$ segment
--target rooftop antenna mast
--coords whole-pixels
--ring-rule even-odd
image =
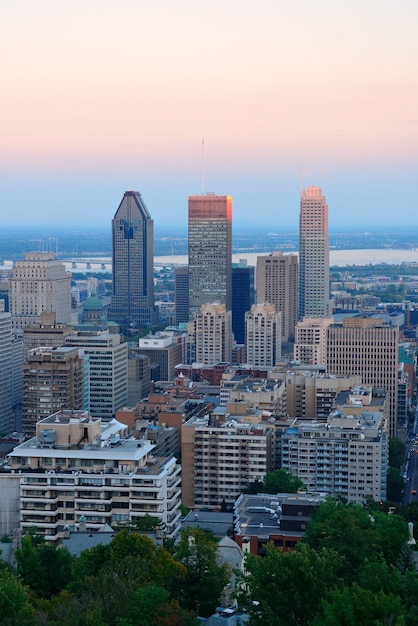
[[[201,157],[201,179],[202,191],[202,195],[204,195],[204,170],[205,163],[204,160],[204,138],[202,137]]]

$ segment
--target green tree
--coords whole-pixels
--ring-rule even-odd
[[[397,503],[401,502],[404,486],[404,481],[398,468],[394,467],[389,467],[387,474],[387,499],[392,502]]]
[[[186,571],[184,580],[180,582],[178,589],[178,597],[181,605],[187,610],[192,611],[199,616],[206,617],[212,614],[218,604],[221,591],[229,580],[229,572],[226,565],[218,563],[217,556],[217,542],[200,529],[188,529],[182,532],[174,557],[184,565]]]
[[[129,602],[125,617],[117,620],[117,626],[198,626],[198,621],[195,616],[183,610],[180,606],[177,600],[170,599],[168,591],[160,587],[150,586],[138,590],[133,593]]]
[[[27,591],[18,578],[9,568],[2,568],[0,571],[0,624],[3,626],[11,626],[33,624],[33,613]]]
[[[305,489],[305,487],[302,480],[295,476],[283,469],[279,469],[274,472],[267,473],[263,481],[264,485],[263,491],[270,494],[283,493],[295,493],[301,489]]]
[[[338,580],[339,558],[335,552],[326,549],[314,550],[306,544],[299,543],[294,551],[285,552],[268,543],[266,557],[262,558],[252,555],[248,555],[245,562],[245,572],[241,593],[239,598],[240,604],[244,604],[251,617],[251,626],[260,626],[266,624],[270,626],[308,626],[317,613],[321,610],[321,599],[341,582]]]
[[[405,460],[405,445],[401,439],[397,438],[389,438],[389,466],[395,468],[400,469]]]

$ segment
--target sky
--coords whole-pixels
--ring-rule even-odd
[[[418,228],[415,184],[418,171],[418,2],[414,0],[345,0],[153,0],[0,0],[0,213],[2,225],[29,224],[109,224],[126,189],[140,192],[156,224],[187,224],[187,196],[206,192],[233,195],[233,222],[254,222],[280,226],[297,226],[300,189],[312,184],[321,187],[328,200],[330,228],[342,225],[384,226],[404,222],[407,229]]]

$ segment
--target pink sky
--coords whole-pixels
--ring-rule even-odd
[[[333,205],[349,210],[340,199],[349,186],[370,185],[363,191],[368,198],[376,197],[381,179],[391,207],[404,191],[411,172],[410,193],[414,192],[412,175],[418,161],[418,3],[414,0],[391,1],[355,0],[344,4],[333,0],[214,0],[210,2],[161,0],[152,4],[135,0],[3,0],[0,4],[0,56],[2,140],[0,146],[0,197],[11,199],[18,180],[26,182],[20,192],[44,209],[46,220],[53,209],[44,199],[49,183],[67,190],[69,180],[76,219],[85,199],[102,190],[98,216],[115,210],[125,187],[141,190],[154,219],[165,218],[166,204],[174,198],[161,192],[166,186],[175,191],[174,205],[187,207],[187,195],[200,191],[201,137],[205,136],[205,176],[211,191],[234,195],[234,214],[247,219],[262,188],[272,205],[266,222],[281,208],[275,205],[278,186],[286,196],[287,210],[293,194],[296,218],[300,162],[306,183],[322,186],[330,205],[330,224]],[[393,186],[388,185],[388,174],[393,173]]]

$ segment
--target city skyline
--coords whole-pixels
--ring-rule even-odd
[[[414,221],[413,193],[417,160],[418,46],[413,29],[418,17],[418,5],[407,0],[399,6],[386,1],[377,8],[371,0],[343,6],[324,0],[313,5],[306,0],[294,4],[265,2],[196,3],[180,0],[175,6],[164,0],[156,6],[144,6],[129,0],[121,7],[106,1],[48,3],[42,0],[34,4],[24,0],[18,3],[3,3],[0,8],[3,96],[1,110],[5,122],[0,150],[0,190],[3,206],[3,224],[107,223],[123,189],[141,189],[156,224],[187,224],[187,196],[206,191],[233,196],[235,220],[296,227],[300,190],[313,184],[326,189],[330,210],[330,227],[353,222],[388,225],[400,219]]]

